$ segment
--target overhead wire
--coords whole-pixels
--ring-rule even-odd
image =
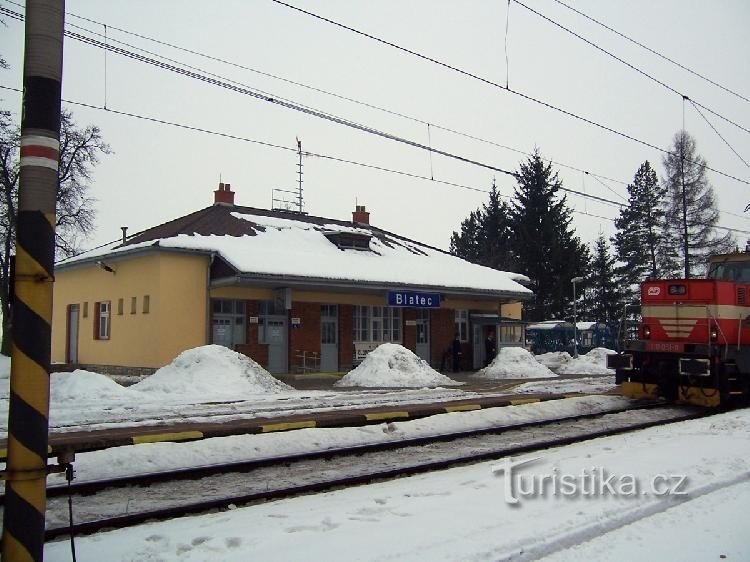
[[[568,116],[665,154],[670,154],[669,150],[655,145],[647,141],[638,138],[573,112],[515,90],[483,77],[431,57],[339,22],[280,0],[269,0],[272,2],[346,30],[427,61],[499,89],[513,94]],[[750,186],[750,181],[742,179],[722,171],[706,166],[707,170]]]
[[[555,2],[596,24],[643,49],[663,59],[685,71],[697,77],[746,102],[750,102],[750,99],[739,93],[694,70],[654,49],[617,30],[597,19],[583,12],[560,0],[552,0]]]
[[[536,10],[523,3],[521,0],[511,0],[515,3],[544,20],[561,29],[631,69],[671,92],[682,97],[686,95],[668,84],[634,65],[597,44],[561,24],[555,20]],[[750,129],[740,124],[718,112],[694,100],[690,100],[697,106],[743,131],[750,134]]]
[[[501,144],[497,142],[400,112],[381,106],[287,78],[219,57],[191,49],[112,25],[106,24],[110,29],[163,46],[253,73],[339,99],[378,111],[448,132],[455,135],[527,156],[533,156],[533,153]],[[571,165],[560,161],[550,160],[555,165],[578,172],[584,173],[623,185],[628,185],[627,181],[616,179]],[[189,68],[195,68],[164,56],[118,40],[119,43],[149,54],[180,64]],[[66,11],[66,15],[100,26],[105,24],[96,20]],[[69,23],[67,24],[100,36],[97,32]],[[2,0],[8,3],[20,7],[24,6],[13,0]]]
[[[231,140],[246,142],[269,148],[298,153],[298,149],[261,140],[168,120],[146,115],[111,108],[74,100],[62,99],[66,104],[104,112],[157,124],[210,135]],[[329,154],[307,151],[302,151],[303,156],[316,158],[346,164],[425,181],[485,194],[491,193],[489,190],[456,182],[432,178],[428,176],[371,163],[363,162]],[[0,89],[22,93],[21,89],[0,84]],[[574,213],[596,216],[573,209]],[[499,194],[501,198],[511,200],[511,196]],[[574,190],[568,190],[577,195],[584,195]],[[613,221],[614,219],[607,217],[597,217]],[[612,203],[617,205],[617,201]]]
[[[93,46],[114,52],[121,55],[190,77],[245,94],[274,103],[280,103],[290,108],[295,109],[321,117],[371,133],[402,142],[427,151],[463,161],[467,163],[494,170],[517,178],[517,174],[512,172],[457,155],[449,153],[405,139],[357,123],[298,104],[292,102],[288,102],[277,96],[273,97],[267,93],[259,93],[248,88],[244,88],[228,83],[169,65],[160,61],[141,56],[125,49],[118,48],[67,30],[65,34],[72,38]],[[276,148],[281,148],[297,152],[295,149],[255,140],[255,141],[232,135],[218,133],[205,129],[181,125],[153,118],[144,117],[139,115],[110,109],[80,102],[68,102],[81,106],[108,111],[114,113],[148,120],[163,124],[176,126],[197,131],[217,134],[238,140],[245,140]],[[306,155],[349,163],[422,179],[486,193],[488,191],[455,183],[437,180],[416,174],[384,168],[379,166],[366,164],[330,156],[306,152]],[[622,203],[567,188],[561,187],[561,190],[576,195],[603,203],[622,207]],[[597,178],[602,177],[611,181],[619,181],[586,171],[587,170],[577,169],[585,174],[593,176],[605,187],[621,198],[623,197],[612,190]],[[25,16],[0,7],[0,11],[23,22]],[[747,232],[741,230],[718,226],[717,228],[721,228],[738,232]],[[749,183],[744,180],[731,176],[727,176],[743,183]],[[18,91],[17,89],[4,86],[2,88]],[[574,210],[574,212],[585,214],[589,213]],[[286,4],[277,0],[271,0],[279,3]],[[512,150],[518,150],[507,147],[503,147]],[[97,34],[90,30],[85,31]],[[613,220],[606,217],[598,217]],[[120,28],[111,27],[115,30]],[[723,175],[727,175],[719,171]]]
[[[292,102],[266,92],[262,93],[238,83],[210,76],[201,72],[197,72],[173,65],[163,61],[151,58],[111,44],[106,44],[93,38],[66,29],[65,35],[73,39],[89,45],[104,49],[108,49],[112,52],[156,67],[165,70],[259,99],[277,105],[327,120],[371,134],[466,163],[498,172],[517,178],[517,173],[494,165],[482,162],[460,155],[432,147],[331,114],[306,106]],[[570,188],[560,187],[561,190],[586,197],[604,203],[619,205],[621,203],[591,194],[583,194]],[[23,18],[23,14],[16,14],[19,18]],[[4,13],[8,10],[4,8],[0,8]]]
[[[721,134],[705,115],[701,112],[698,106],[694,103],[692,99],[688,98],[686,100],[690,101],[696,111],[706,122],[710,127],[728,147],[742,162],[746,166],[750,167],[748,163],[726,139]]]

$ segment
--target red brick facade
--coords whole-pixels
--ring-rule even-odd
[[[310,369],[313,353],[319,358],[321,350],[321,303],[293,302],[292,307],[288,314],[288,363],[290,372],[297,370],[302,366],[302,352],[306,354],[305,366]],[[430,363],[433,368],[448,370],[452,368],[452,344],[455,333],[455,311],[451,309],[432,309],[430,313]],[[347,371],[352,368],[354,361],[354,305],[338,305],[339,344],[338,359],[338,371]],[[252,358],[263,366],[268,366],[268,345],[258,343],[258,323],[249,323],[246,318],[247,334],[246,344],[236,345],[236,350]],[[416,308],[402,308],[402,344],[409,349],[416,352]],[[460,363],[460,370],[470,370],[472,366],[472,345],[468,342],[462,344],[462,353]],[[259,300],[246,300],[246,317],[258,317],[259,313]],[[301,320],[299,325],[293,325],[292,318]]]

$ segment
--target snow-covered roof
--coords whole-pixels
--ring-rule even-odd
[[[62,269],[75,265],[147,250],[154,248],[216,253],[234,270],[234,274],[257,278],[283,276],[337,282],[415,287],[456,290],[522,298],[532,296],[531,291],[520,283],[528,281],[525,276],[473,264],[443,251],[365,224],[315,217],[297,213],[274,211],[229,205],[215,205],[129,237],[126,243],[115,243],[60,262],[56,266]],[[347,235],[369,244],[369,249],[340,249],[335,235]]]
[[[572,329],[572,325],[567,322],[563,320],[550,320],[548,321],[544,321],[533,324],[527,326],[526,330],[551,330],[560,327],[565,327],[570,326]]]

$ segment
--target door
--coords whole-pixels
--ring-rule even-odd
[[[68,306],[67,337],[67,363],[72,364],[78,364],[78,343],[79,321],[79,304]]]
[[[475,323],[472,328],[473,344],[473,368],[477,370],[483,367],[485,356],[481,326]]]
[[[324,372],[333,372],[338,371],[338,309],[337,305],[321,305],[321,351],[320,370]]]
[[[268,370],[272,373],[284,373],[288,372],[288,347],[287,318],[284,316],[268,316],[266,322],[266,340],[268,344],[268,352],[269,356],[268,363]]]
[[[212,343],[233,349],[233,323],[231,317],[221,316],[214,316],[212,328]]]
[[[421,358],[430,363],[430,309],[416,309],[416,354]]]

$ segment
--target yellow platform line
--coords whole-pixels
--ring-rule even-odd
[[[159,434],[133,436],[132,439],[133,444],[138,444],[162,442],[175,441],[181,441],[199,439],[203,438],[203,432],[197,431],[187,431],[183,432],[171,432]]]
[[[466,404],[464,405],[459,405],[447,406],[443,409],[449,413],[454,412],[458,412],[479,410],[483,407],[478,404]]]
[[[540,398],[527,398],[525,399],[514,399],[510,400],[510,404],[514,406],[540,402]]]
[[[394,411],[390,412],[386,412],[370,413],[365,414],[366,420],[371,421],[391,419],[398,418],[408,418],[410,417],[408,412],[400,411]]]
[[[304,420],[306,421],[287,422],[283,422],[261,425],[259,430],[263,433],[279,431],[283,431],[306,428],[312,428],[316,427],[316,421],[312,420]]]

